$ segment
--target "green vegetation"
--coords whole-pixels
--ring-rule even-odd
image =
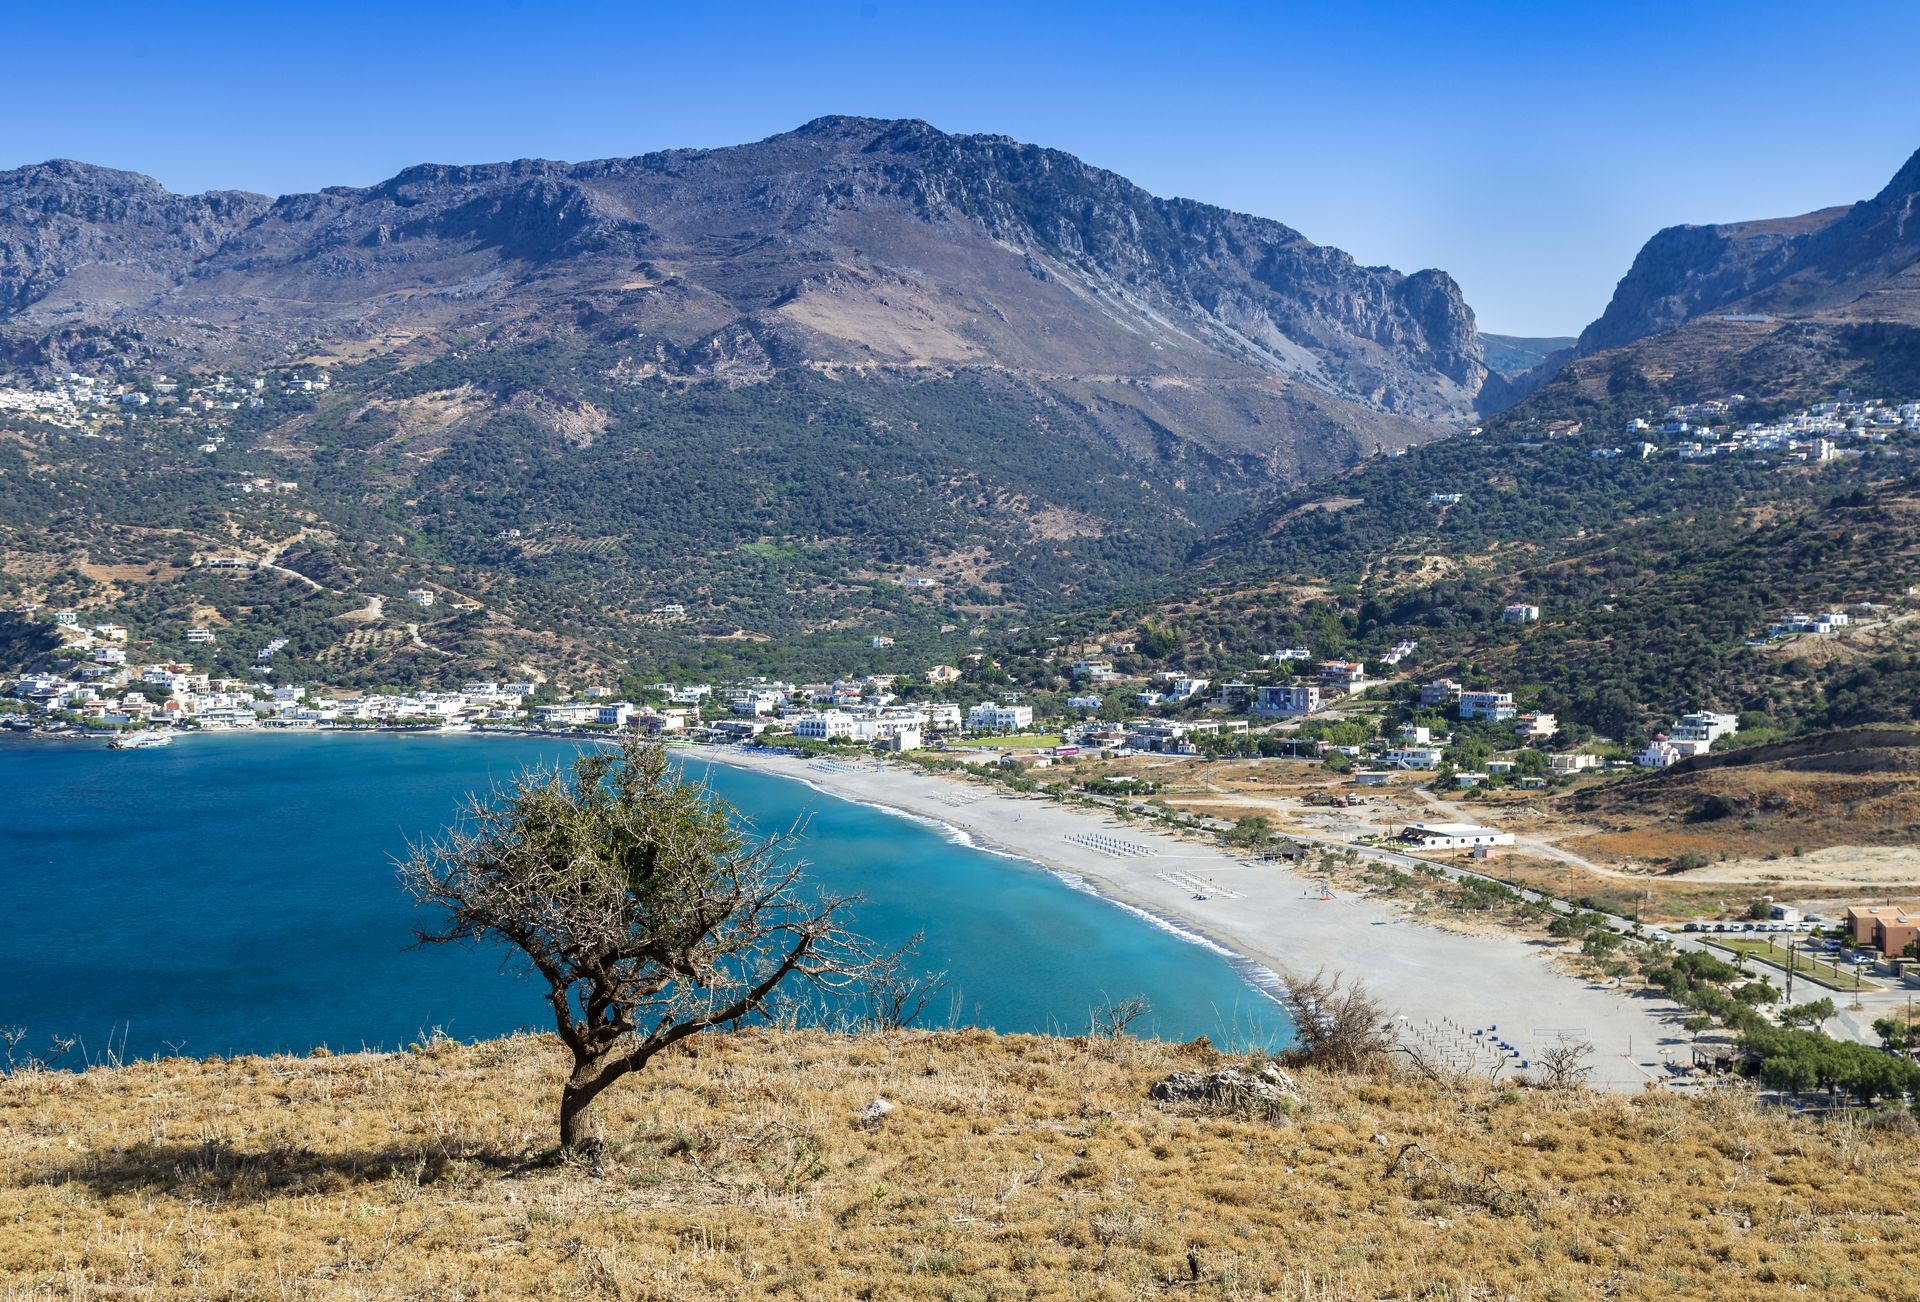
[[[1742,714],[1742,732],[1721,748],[1778,739],[1807,730],[1920,718],[1920,646],[1906,633],[1872,642],[1867,654],[1833,657],[1746,645],[1784,612],[1900,598],[1920,547],[1920,481],[1898,477],[1894,460],[1875,457],[1789,469],[1749,455],[1696,462],[1591,458],[1586,440],[1547,441],[1523,428],[1497,428],[1483,437],[1449,439],[1376,461],[1256,513],[1197,555],[1195,571],[1137,607],[1063,625],[1072,636],[1131,626],[1178,631],[1167,665],[1206,676],[1265,675],[1254,655],[1279,646],[1304,645],[1317,658],[1376,659],[1396,641],[1418,641],[1412,677],[1447,670],[1469,687],[1513,690],[1521,708],[1552,712],[1562,725],[1556,745],[1580,744],[1596,734],[1635,745],[1678,712],[1705,707]],[[1505,731],[1465,729],[1450,759],[1457,768],[1484,762],[1480,744],[1509,745]],[[1505,604],[1523,599],[1543,608],[1539,623],[1512,626],[1501,621]],[[1410,683],[1395,691],[1407,719],[1413,717]],[[1429,504],[1433,492],[1463,493],[1455,506]],[[1317,591],[1299,600],[1289,584]],[[1311,676],[1312,661],[1289,668]]]
[[[1738,954],[1750,955],[1770,963],[1785,971],[1790,967],[1794,974],[1835,990],[1880,989],[1880,982],[1863,979],[1857,968],[1843,968],[1817,958],[1802,946],[1784,946],[1771,939],[1753,940],[1717,937],[1709,943]]]
[[[1857,1042],[1839,1041],[1810,1030],[1765,1028],[1748,1031],[1741,1039],[1742,1048],[1760,1057],[1758,1078],[1768,1086],[1792,1095],[1824,1090],[1832,1099],[1845,1095],[1866,1106],[1882,1099],[1903,1099],[1920,1091],[1920,1065]]]
[[[555,658],[547,631],[587,664],[693,677],[890,668],[892,658],[866,644],[874,630],[912,642],[916,664],[963,653],[972,627],[1101,595],[1177,567],[1191,545],[1247,507],[1253,482],[1226,462],[1160,475],[1114,447],[1091,415],[1049,408],[1050,438],[1033,438],[1034,395],[988,372],[941,378],[823,377],[797,367],[759,384],[632,382],[614,351],[551,343],[465,350],[401,371],[389,359],[335,369],[333,389],[234,413],[225,448],[204,454],[190,421],[114,421],[99,439],[41,428],[0,444],[0,546],[52,562],[34,594],[53,605],[82,605],[135,625],[167,654],[185,655],[181,635],[202,602],[233,622],[196,659],[234,673],[272,636],[294,637],[276,668],[285,676],[359,684],[506,672],[515,661]],[[255,555],[306,530],[279,559],[321,587],[267,606],[187,567],[194,553]],[[373,594],[389,598],[387,629],[415,621],[432,650],[328,624]],[[482,611],[407,607],[403,593],[421,582],[476,597]],[[148,569],[119,601],[72,560]],[[446,404],[446,428],[421,431],[408,403]],[[298,483],[298,491],[241,493],[237,485],[253,477]],[[907,590],[897,579],[931,570],[940,586]],[[648,616],[666,603],[687,607],[677,620]],[[964,573],[942,566],[964,554]]]

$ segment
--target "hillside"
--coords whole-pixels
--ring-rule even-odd
[[[1920,153],[1914,154],[1873,198],[1792,217],[1668,228],[1655,234],[1640,251],[1601,316],[1586,328],[1566,356],[1552,358],[1526,377],[1508,377],[1517,395],[1539,391],[1513,410],[1512,418],[1577,418],[1609,428],[1646,411],[1740,392],[1766,403],[1811,402],[1848,388],[1920,391]]]
[[[1174,1290],[1204,1297],[1359,1298],[1457,1296],[1725,1297],[1794,1290],[1892,1297],[1917,1242],[1905,1210],[1916,1183],[1898,1135],[1758,1111],[1743,1093],[1625,1096],[1300,1074],[1300,1100],[1275,1121],[1148,1100],[1154,1081],[1220,1061],[1195,1048],[952,1032],[860,1037],[765,1033],[709,1039],[605,1098],[613,1154],[602,1169],[552,1165],[546,1155],[559,1056],[545,1040],[523,1039],[389,1055],[153,1062],[74,1075],[0,1076],[0,1288],[214,1299],[279,1294],[511,1296],[577,1290],[612,1297],[1131,1297]],[[896,1105],[881,1124],[863,1127],[856,1114],[876,1097]],[[1648,1181],[1654,1168],[1687,1177]]]
[[[1069,403],[1002,372],[829,376],[798,367],[751,385],[625,378],[613,353],[555,344],[475,352],[401,368],[384,361],[337,369],[325,394],[275,394],[263,409],[237,411],[214,447],[191,414],[110,420],[91,432],[27,427],[0,442],[0,592],[121,620],[160,651],[241,671],[270,639],[288,638],[279,672],[339,681],[405,682],[428,676],[520,675],[519,664],[595,673],[709,657],[740,670],[765,638],[808,643],[825,669],[875,633],[920,639],[1109,592],[1177,565],[1187,547],[1289,481],[1330,468],[1294,447],[1230,458],[1172,438],[1121,438],[1119,403]],[[1128,412],[1229,410],[1232,395],[1140,392]],[[235,556],[280,568],[212,571],[196,563]],[[220,640],[190,655],[183,635],[192,626],[214,627]],[[405,594],[424,585],[439,597],[432,609],[415,609]]]
[[[1177,648],[1169,663],[1217,681],[1264,672],[1255,656],[1276,647],[1303,645],[1319,657],[1377,657],[1401,640],[1418,640],[1418,654],[1397,671],[1419,682],[1444,673],[1519,692],[1523,701],[1618,739],[1641,738],[1676,713],[1705,706],[1759,714],[1781,730],[1911,721],[1918,632],[1908,585],[1920,544],[1920,504],[1907,449],[1820,465],[1780,464],[1759,455],[1706,459],[1595,457],[1582,439],[1534,437],[1511,429],[1426,445],[1400,457],[1375,460],[1256,512],[1198,550],[1189,569],[1144,601],[1104,607],[1065,623],[1070,632],[1153,625],[1172,630]],[[1786,611],[1860,604],[1879,606],[1839,637],[1786,639],[1761,648],[1747,645]],[[1540,620],[1520,626],[1501,619],[1509,601],[1539,605]]]
[[[1847,846],[1857,880],[1873,878],[1859,851],[1860,846],[1910,852],[1920,831],[1920,732],[1890,728],[1839,730],[1691,758],[1664,773],[1586,788],[1564,798],[1562,816],[1585,826],[1584,834],[1562,843],[1596,859],[1670,858],[1691,853],[1702,862],[1673,876],[1681,882],[1752,879],[1756,861],[1767,861],[1769,874],[1779,880],[1818,881],[1827,875],[1805,853]],[[1743,861],[1739,870],[1724,867],[1726,859]]]
[[[381,350],[474,329],[506,341],[580,334],[630,351],[637,364],[687,372],[815,365],[991,366],[1087,382],[1153,375],[1305,385],[1379,411],[1455,418],[1468,412],[1485,372],[1471,314],[1445,274],[1366,268],[1278,223],[1183,200],[1163,200],[1069,155],[994,136],[951,136],[920,122],[834,117],[749,145],[571,164],[545,161],[412,168],[377,186],[281,197],[171,194],[147,177],[61,161],[0,174],[0,328],[16,353],[60,362],[133,346],[174,365],[264,363],[313,343]]]

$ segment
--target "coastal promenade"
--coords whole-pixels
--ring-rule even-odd
[[[1091,811],[994,791],[896,765],[813,765],[803,758],[726,748],[688,753],[691,767],[710,760],[804,781],[824,791],[949,825],[984,847],[1029,859],[1274,972],[1310,975],[1319,969],[1362,984],[1395,1015],[1406,1019],[1409,1038],[1472,1044],[1479,1029],[1515,1047],[1512,1070],[1562,1039],[1586,1040],[1594,1045],[1592,1086],[1634,1092],[1652,1081],[1676,1085],[1681,1079],[1667,1068],[1690,1060],[1682,1010],[1667,1001],[1603,989],[1555,969],[1550,947],[1520,936],[1497,933],[1469,935],[1418,924],[1389,904],[1342,894],[1323,899],[1317,877],[1273,863],[1248,861],[1229,852]]]

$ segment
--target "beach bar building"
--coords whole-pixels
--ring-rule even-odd
[[[1471,824],[1453,823],[1413,823],[1404,828],[1399,837],[1402,842],[1428,850],[1471,849],[1476,847],[1514,845],[1514,834]]]

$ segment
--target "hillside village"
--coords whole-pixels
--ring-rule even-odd
[[[1601,459],[1628,457],[1644,460],[1665,455],[1692,462],[1736,455],[1764,455],[1778,458],[1783,466],[1834,461],[1891,452],[1887,446],[1894,435],[1920,433],[1920,402],[1893,402],[1880,398],[1855,400],[1850,392],[1837,400],[1819,403],[1769,420],[1740,421],[1739,412],[1750,402],[1744,394],[1670,406],[1659,418],[1634,417],[1617,431],[1629,441],[1617,446],[1603,443],[1592,448],[1589,455]],[[1583,421],[1564,419],[1547,422],[1545,433],[1554,440],[1574,440],[1587,432]]]
[[[51,734],[85,729],[423,727],[629,728],[705,741],[779,740],[830,747],[876,747],[899,753],[987,735],[1049,733],[1067,753],[1282,754],[1354,768],[1431,771],[1445,787],[1539,786],[1585,772],[1633,767],[1660,769],[1713,749],[1742,731],[1743,719],[1700,701],[1642,739],[1601,737],[1503,684],[1420,673],[1421,639],[1401,637],[1367,655],[1328,655],[1305,644],[1239,654],[1240,672],[1217,678],[1162,666],[1170,646],[1144,646],[1140,636],[1068,637],[1013,627],[997,652],[980,647],[918,670],[853,671],[809,683],[759,675],[734,681],[626,681],[568,687],[562,675],[528,672],[518,680],[471,679],[439,689],[395,686],[350,689],[287,681],[278,660],[291,638],[264,630],[226,630],[203,622],[148,630],[93,618],[86,609],[25,606],[11,613],[48,648],[5,696],[10,727]],[[1825,640],[1903,619],[1910,594],[1811,614],[1787,609],[1747,643],[1755,651],[1802,639]],[[222,645],[236,636],[255,649],[247,676],[224,675],[167,654],[170,648]],[[1521,636],[1544,620],[1540,604],[1511,600],[1497,617]],[[215,555],[195,565],[244,579],[274,565],[251,558]],[[445,595],[432,587],[408,588],[406,601],[426,611]],[[882,660],[896,649],[893,636],[873,635],[868,649]]]
[[[244,411],[263,411],[274,398],[323,394],[332,387],[332,375],[322,368],[296,367],[270,373],[235,376],[224,373],[174,376],[166,373],[94,375],[71,370],[35,383],[16,377],[0,383],[0,415],[12,414],[42,426],[99,437],[111,427],[132,431],[142,422],[163,422],[165,428],[186,428],[202,437],[201,452],[216,453],[225,444],[232,415]]]
[[[1640,742],[1604,737],[1533,703],[1533,692],[1418,672],[1419,640],[1401,639],[1371,658],[1325,657],[1297,644],[1249,655],[1249,672],[1219,680],[1156,667],[1138,636],[1074,642],[1028,633],[1030,644],[995,655],[981,649],[919,671],[851,672],[829,680],[629,681],[567,686],[541,674],[514,680],[471,679],[455,687],[351,689],[277,680],[275,659],[286,639],[264,642],[248,677],[225,676],[149,651],[155,644],[117,622],[87,623],[80,610],[16,611],[44,629],[58,645],[0,695],[0,726],[48,739],[108,735],[120,745],[156,745],[194,731],[505,730],[600,738],[633,731],[679,744],[739,745],[790,751],[841,764],[861,755],[928,756],[1001,772],[1014,780],[1055,766],[1146,758],[1284,762],[1350,784],[1338,804],[1365,803],[1365,789],[1413,783],[1444,801],[1508,792],[1546,792],[1635,772],[1658,771],[1739,743],[1743,732],[1769,720],[1703,707],[1679,712]],[[1514,844],[1513,832],[1449,818],[1411,820],[1390,834],[1418,849],[1487,853]],[[1886,609],[1866,608],[1861,624],[1844,613],[1782,613],[1776,638],[1822,638],[1887,617]],[[1537,604],[1509,603],[1501,622],[1529,626],[1543,617]],[[210,629],[187,629],[189,644],[214,640]]]

